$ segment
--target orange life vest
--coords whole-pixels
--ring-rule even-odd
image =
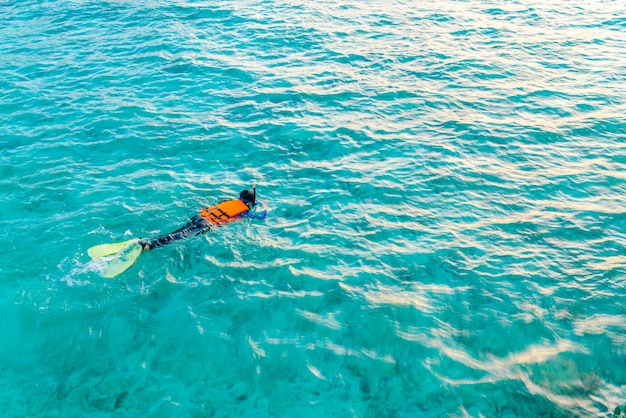
[[[238,215],[249,210],[248,206],[241,200],[237,199],[225,201],[211,207],[202,209],[200,215],[216,225],[224,224],[232,221]]]

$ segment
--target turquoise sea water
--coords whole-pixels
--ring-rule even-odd
[[[359,2],[283,0],[224,2],[151,1],[3,1],[0,7],[0,409],[6,417],[330,417],[530,417],[609,416],[626,402],[626,20],[622,1],[415,1]],[[146,253],[125,274],[104,280],[86,254],[89,246],[170,232],[203,208],[254,184],[270,214],[266,221],[248,220]]]

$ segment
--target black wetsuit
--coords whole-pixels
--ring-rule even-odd
[[[190,236],[206,232],[210,229],[212,224],[204,217],[197,215],[190,219],[188,223],[182,227],[171,233],[157,237],[151,240],[145,240],[140,243],[145,247],[147,245],[150,250]]]

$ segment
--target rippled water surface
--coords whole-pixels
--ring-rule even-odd
[[[49,1],[1,1],[0,7],[0,406],[4,416],[284,417],[460,417],[609,416],[626,402],[626,121],[626,20],[622,1],[417,1],[359,2],[283,0],[226,2],[53,0]],[[85,251],[95,244],[159,235],[177,228],[201,209],[254,184],[270,215],[265,221],[247,220],[143,254],[129,271],[113,279],[100,278]]]

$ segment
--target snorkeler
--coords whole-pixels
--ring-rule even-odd
[[[212,207],[202,209],[200,213],[189,220],[187,224],[173,232],[156,238],[151,240],[140,240],[143,250],[146,251],[190,236],[207,232],[213,227],[218,227],[238,219],[245,218],[264,219],[267,215],[267,210],[257,213],[251,211],[256,205],[256,190],[244,190],[239,194],[239,199],[225,200]]]
[[[258,213],[252,212],[256,205],[256,186],[251,190],[243,190],[240,194],[238,199],[224,200],[213,206],[202,209],[199,214],[193,217],[182,227],[171,233],[159,236],[153,239],[134,239],[118,243],[97,245],[88,249],[88,254],[91,258],[101,260],[99,271],[103,277],[110,278],[123,272],[132,266],[141,253],[193,235],[205,233],[213,228],[219,227],[236,220],[245,218],[264,219],[267,215],[266,209]]]

